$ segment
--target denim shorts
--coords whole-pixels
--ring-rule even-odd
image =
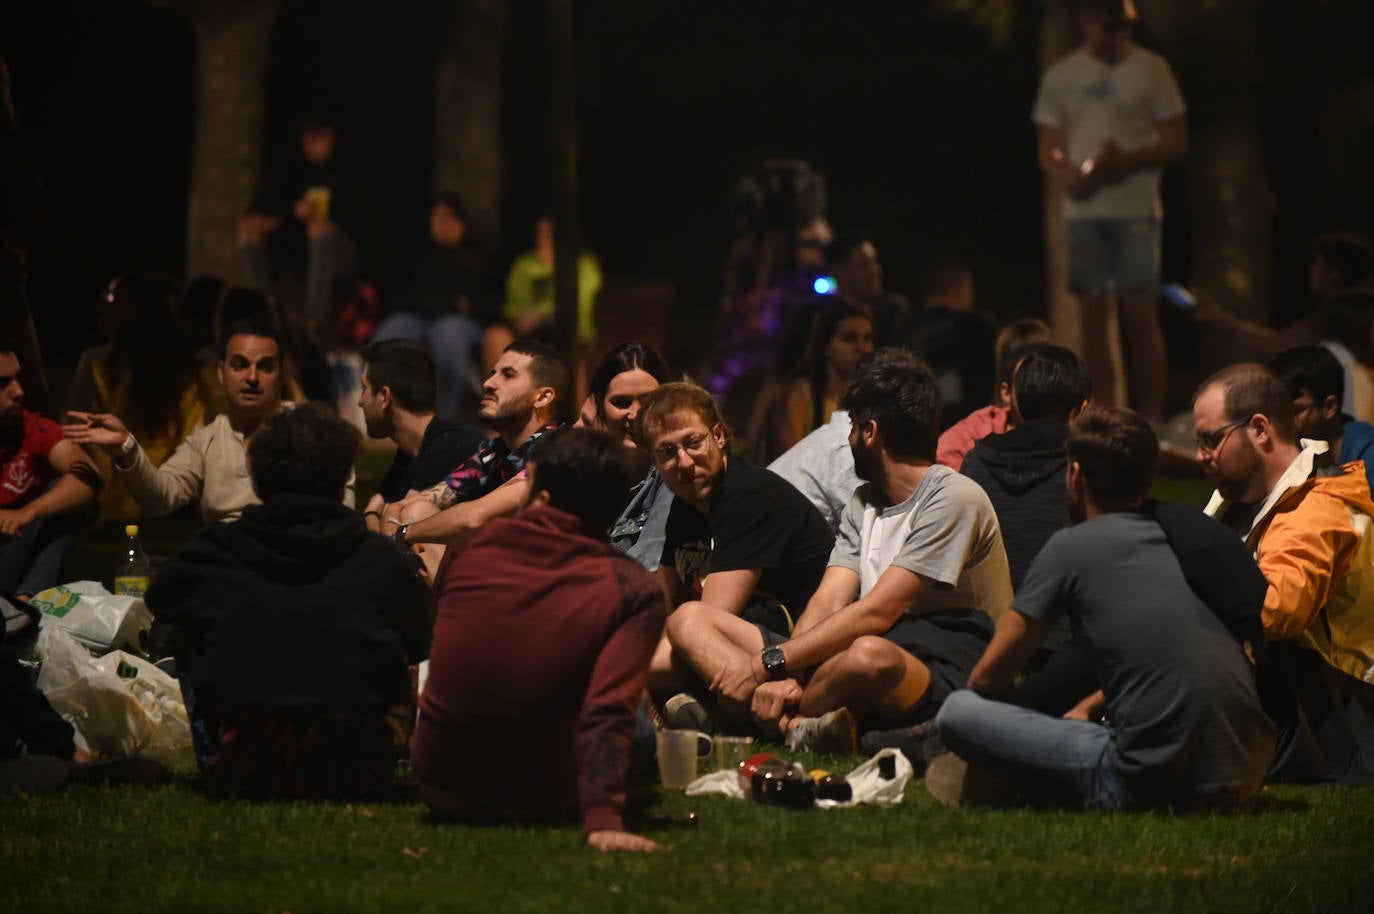
[[[1160,220],[1153,217],[1141,218],[1103,218],[1069,219],[1066,224],[1068,251],[1068,289],[1074,293],[1099,294],[1114,291],[1133,290],[1156,291],[1159,283],[1161,239]]]

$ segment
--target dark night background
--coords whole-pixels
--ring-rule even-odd
[[[1037,17],[1026,3],[1007,48],[993,49],[985,34],[962,19],[932,15],[926,3],[704,3],[685,5],[593,0],[578,5],[578,74],[582,220],[586,243],[601,256],[608,278],[669,281],[677,288],[669,355],[687,366],[706,346],[731,232],[727,191],[742,172],[766,156],[803,157],[827,175],[830,223],[838,230],[866,230],[879,246],[889,287],[918,300],[925,266],[945,254],[966,259],[976,276],[980,304],[1004,318],[1044,312],[1040,181],[1029,114],[1038,78]],[[195,41],[181,12],[132,0],[53,0],[40,4],[11,4],[0,16],[0,49],[10,61],[20,123],[38,154],[49,195],[50,221],[32,253],[30,293],[54,374],[96,335],[92,322],[96,294],[116,272],[138,266],[181,274],[185,255],[186,196],[194,95]],[[434,61],[440,5],[432,0],[391,5],[284,0],[272,42],[268,89],[269,156],[292,138],[292,124],[304,109],[321,105],[338,114],[343,143],[366,176],[373,202],[363,241],[366,271],[387,291],[403,281],[424,240],[434,154]],[[1261,47],[1266,59],[1261,132],[1276,207],[1273,315],[1289,318],[1303,306],[1307,239],[1333,226],[1317,131],[1311,63],[1321,31],[1292,18],[1293,3],[1262,4]],[[505,135],[507,170],[502,237],[490,240],[498,281],[513,254],[528,246],[530,222],[549,201],[549,61],[544,4],[511,3],[505,45]],[[1188,279],[1187,176],[1176,168],[1166,174],[1166,279]],[[1169,315],[1176,358],[1187,356],[1186,335]]]

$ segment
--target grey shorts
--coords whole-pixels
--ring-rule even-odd
[[[1104,294],[1112,291],[1141,290],[1153,293],[1159,286],[1161,239],[1160,220],[1151,217],[1128,219],[1069,219],[1066,224],[1068,255],[1068,287],[1071,292],[1083,294]]]

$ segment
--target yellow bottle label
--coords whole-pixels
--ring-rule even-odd
[[[139,597],[143,597],[149,587],[149,576],[117,576],[114,583],[114,594],[119,595],[125,595]]]

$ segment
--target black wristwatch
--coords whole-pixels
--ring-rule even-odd
[[[392,535],[392,539],[403,546],[408,545],[406,539],[406,534],[410,525],[407,522],[399,525]]]
[[[765,672],[770,680],[781,678],[786,672],[786,657],[781,647],[772,647],[763,650],[761,657]]]

